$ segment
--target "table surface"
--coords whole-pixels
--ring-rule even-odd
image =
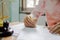
[[[6,40],[60,40],[60,35],[52,34],[50,33],[48,29],[44,26],[37,25],[36,28],[26,28],[23,23],[19,23],[16,25],[14,25],[10,27],[14,30],[14,34],[13,35],[15,36],[12,36],[8,37],[2,39]]]
[[[47,28],[47,27],[39,25],[36,25],[36,28],[29,28],[25,27],[23,23],[19,24],[18,27],[20,27],[21,31],[20,29],[20,33],[17,39],[18,40],[60,40],[60,35],[56,34],[51,34]]]

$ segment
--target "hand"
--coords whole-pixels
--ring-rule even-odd
[[[35,28],[36,26],[37,19],[35,19],[30,16],[26,16],[24,20],[24,23],[25,27]]]
[[[58,23],[54,26],[54,27],[49,29],[51,33],[60,34],[60,22]]]

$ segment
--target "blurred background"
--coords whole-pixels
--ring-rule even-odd
[[[33,9],[37,4],[38,6],[38,1],[40,0],[0,0],[0,18],[2,18],[4,16],[8,16],[10,17],[6,20],[9,20],[9,22],[23,22],[25,16],[30,14]],[[42,15],[38,20],[37,24],[40,25],[46,25],[46,19],[45,15]]]

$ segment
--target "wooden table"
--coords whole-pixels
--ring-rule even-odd
[[[16,40],[17,37],[13,36],[9,36],[11,37],[5,37],[1,39],[3,40]],[[10,25],[14,25],[12,26],[19,24],[19,22],[11,22]]]
[[[8,37],[5,37],[1,39],[3,40],[16,40],[16,37],[12,36]]]

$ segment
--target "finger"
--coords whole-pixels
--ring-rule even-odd
[[[29,17],[26,19],[30,22],[28,23],[32,23],[30,24],[33,25],[35,24],[34,20],[30,17]]]
[[[29,18],[28,16],[27,20],[30,24],[30,27],[34,28],[35,27],[35,23],[33,24],[32,25],[33,21],[32,23],[30,22],[31,20],[32,19],[28,20]]]
[[[60,28],[59,26],[55,26],[51,31],[51,32],[56,33],[57,33]]]
[[[27,27],[29,25],[26,21],[26,17],[24,20],[24,23]]]
[[[30,17],[33,21],[35,24],[37,22],[37,18],[32,18],[30,15]]]
[[[55,33],[59,33],[60,29],[60,25],[56,26],[57,28],[56,27]]]
[[[35,18],[34,17],[34,22],[37,23],[37,19]]]
[[[27,20],[28,20],[31,25],[34,25],[33,19],[29,17]]]
[[[59,28],[55,27],[49,31],[51,32],[52,33],[53,33]]]
[[[27,18],[26,20],[27,15],[24,19],[24,22],[25,26],[28,26],[28,23],[26,22]]]
[[[27,20],[27,18],[26,16],[25,22],[27,26],[32,26],[31,23],[30,24]]]
[[[30,23],[30,24],[28,24],[30,20],[31,21],[31,19],[28,21],[29,18],[28,16],[25,17],[25,24],[26,26],[29,26],[34,28],[35,27],[35,24],[33,25]],[[28,21],[28,22],[27,21]]]
[[[37,20],[36,18],[32,18],[31,16],[29,17],[33,20],[31,21],[35,23]]]
[[[58,33],[60,36],[60,31]]]
[[[60,29],[59,29],[57,30],[56,30],[55,34],[60,34]]]
[[[53,33],[57,34],[59,32],[60,28],[60,24],[58,22],[55,26],[54,24],[54,27],[50,28],[50,32]]]

